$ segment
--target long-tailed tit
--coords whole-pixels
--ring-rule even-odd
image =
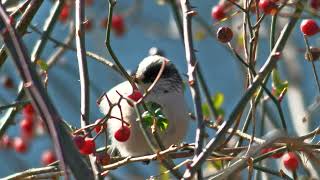
[[[164,61],[166,61],[162,74],[156,84],[144,99],[145,102],[153,102],[158,104],[162,107],[162,111],[168,120],[168,128],[163,131],[159,131],[159,135],[165,147],[168,147],[173,144],[180,144],[186,133],[188,126],[188,114],[186,102],[184,98],[183,83],[181,76],[175,66],[167,59],[161,56],[155,55],[147,57],[141,61],[134,76],[138,83],[136,85],[140,92],[144,92],[155,80],[161,68]],[[121,111],[118,106],[113,107],[110,114],[113,118],[108,119],[107,124],[113,146],[118,149],[122,156],[135,156],[144,155],[152,153],[139,127],[135,110],[128,102],[129,101],[123,99],[120,103]],[[99,105],[101,112],[106,115],[110,110],[109,103],[116,104],[122,96],[127,98],[133,91],[131,84],[127,81],[125,81],[112,88],[102,98]],[[121,118],[121,112],[122,110],[123,120],[130,124],[130,135],[129,139],[123,142],[117,141],[114,137],[114,135],[124,124],[118,119]]]

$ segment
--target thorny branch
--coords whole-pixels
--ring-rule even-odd
[[[188,79],[194,105],[194,110],[197,123],[196,137],[195,140],[196,145],[195,158],[201,153],[204,144],[205,126],[203,120],[203,116],[201,106],[201,101],[200,90],[198,85],[197,68],[196,69],[197,62],[194,50],[193,43],[191,23],[191,17],[197,13],[192,10],[188,0],[182,0],[181,3],[183,18],[183,30],[184,40],[186,59],[188,66]],[[202,179],[202,171],[200,167],[197,170],[198,179]],[[207,102],[210,103],[212,102]]]

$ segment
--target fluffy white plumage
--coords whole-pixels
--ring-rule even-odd
[[[169,63],[164,69],[168,68],[149,94],[145,99],[146,102],[151,101],[161,105],[162,111],[170,122],[167,130],[163,132],[158,131],[165,146],[168,147],[173,144],[177,144],[183,141],[188,125],[188,113],[186,103],[184,97],[182,83],[180,76],[177,73],[177,71],[173,64]],[[116,131],[121,127],[121,121],[114,119],[109,119],[107,124],[111,140],[112,138],[112,145],[116,147],[123,156],[133,156],[144,155],[152,153],[140,130],[136,119],[137,117],[134,108],[131,107],[126,100],[122,100],[120,104],[123,112],[124,120],[131,124],[131,134],[129,138],[126,142],[118,142],[113,136]],[[137,84],[137,86],[142,93],[145,89],[150,86],[152,82],[147,82],[149,77],[143,77],[149,75],[155,72],[157,74],[159,70],[155,66],[161,65],[162,61],[167,60],[166,58],[155,55],[147,57],[140,63],[136,73],[136,77],[143,79],[146,83]],[[121,83],[109,90],[106,94],[112,103],[117,103],[120,97],[120,96],[116,91],[126,97],[132,93],[132,88],[129,82],[127,81]],[[103,98],[101,101],[99,106],[102,113],[107,114],[109,110],[109,105],[107,99]],[[114,107],[111,112],[112,116],[120,118],[120,111],[118,107]],[[152,67],[152,71],[150,71]]]

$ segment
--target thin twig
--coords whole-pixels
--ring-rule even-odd
[[[239,130],[235,130],[231,128],[229,128],[227,132],[230,134],[233,132],[234,132],[234,134],[245,139],[250,140],[251,140],[251,135],[244,133],[243,132]],[[221,126],[210,122],[208,122],[206,123],[209,128],[213,128],[217,130],[221,128]],[[253,140],[257,143],[260,144],[262,144],[266,141],[257,137],[256,138],[255,136]]]
[[[267,147],[271,144],[275,143],[275,142],[284,140],[288,137],[286,135],[281,132],[277,131],[279,132],[274,132],[268,136],[267,140],[264,144],[256,146],[254,146],[248,151],[246,155],[245,156],[244,152],[239,154],[237,157],[244,157],[242,156],[246,157],[244,158],[235,159],[228,168],[220,170],[211,175],[211,178],[224,179],[225,179],[234,172],[235,172],[248,166],[247,160],[252,157],[254,157],[261,152],[262,149]],[[255,162],[254,159],[252,163]],[[265,157],[266,159],[266,155],[264,155]],[[270,153],[269,157],[271,155]]]
[[[103,170],[110,170],[115,169],[119,167],[129,163],[136,162],[156,160],[162,160],[163,157],[170,154],[170,153],[177,152],[177,151],[186,147],[190,145],[182,145],[180,146],[172,146],[164,150],[154,154],[150,155],[143,156],[137,157],[128,157],[122,160],[115,162],[115,163],[104,166],[103,165]],[[178,157],[181,158],[183,157]]]
[[[51,33],[57,21],[59,15],[65,2],[65,0],[57,0],[56,2],[55,0],[54,6],[51,11],[49,16],[45,22],[44,26],[43,27],[43,33],[40,39],[36,43],[31,55],[31,60],[34,62],[39,59],[47,42],[48,38],[47,38]]]
[[[115,54],[111,46],[110,36],[111,28],[111,24],[113,13],[113,8],[116,4],[116,1],[114,0],[109,0],[109,7],[108,20],[107,24],[106,37],[105,44],[110,54],[114,61],[117,66],[117,67],[125,78],[130,82],[131,86],[135,89],[137,89],[135,84],[131,77],[130,76],[127,72],[123,67]]]
[[[29,169],[28,170],[13,174],[3,178],[3,179],[12,180],[16,180],[28,178],[30,176],[32,176],[42,174],[53,173],[60,172],[59,168],[55,166],[47,166],[49,167],[45,167]]]
[[[86,55],[89,57],[90,57],[106,66],[119,73],[119,71],[117,67],[110,61],[95,53],[90,51],[86,51]],[[50,36],[47,36],[48,40],[49,40],[55,44],[64,48],[66,48],[75,52],[77,51],[76,48],[70,45],[68,45]],[[36,27],[32,25],[28,26],[35,32],[40,35],[43,35],[43,32],[42,32]]]
[[[84,39],[85,33],[83,24],[85,21],[85,9],[84,0],[76,0],[75,3],[75,11],[76,15],[75,16],[76,34],[76,38],[77,56],[79,69],[80,83],[80,88],[81,88],[80,92],[81,96],[80,119],[81,127],[84,127],[90,124],[89,120],[90,104],[90,86],[88,69],[87,64],[86,56],[85,51],[86,53],[85,42],[85,37]],[[89,157],[93,173],[95,177],[95,179],[100,179],[99,170],[99,168],[95,161],[95,157],[91,154]],[[91,138],[91,132],[86,131],[86,135]]]
[[[50,67],[54,65],[66,51],[68,49],[62,46],[58,48],[50,57],[47,61],[48,68],[49,67]],[[75,30],[74,23],[72,22],[70,22],[70,26],[69,30],[70,29],[68,34],[63,43],[69,46],[71,45],[74,39],[75,35]]]
[[[311,52],[309,42],[306,36],[304,34],[303,38],[304,36],[304,41],[306,45],[307,55],[308,60],[311,61],[312,67],[313,72],[317,86],[319,93],[320,95],[320,84],[318,75],[316,69],[313,59],[313,57],[311,56],[313,56]]]
[[[201,69],[200,63],[198,62],[197,61],[196,72],[199,79],[199,84],[204,94],[204,96],[208,104],[209,109],[210,113],[214,116],[217,121],[218,119],[219,117],[218,111],[216,107],[214,107],[211,97],[211,92],[210,92],[207,84],[205,81],[205,79]],[[178,3],[174,0],[170,0],[170,2],[171,8],[174,14],[175,18],[176,25],[179,31],[182,42],[184,44],[183,25],[181,16],[179,12],[180,10],[176,3]],[[205,21],[198,15],[195,18],[195,19],[201,26],[205,27],[209,34],[211,35],[215,33],[212,31],[211,32],[211,27],[207,25]],[[221,122],[222,120],[223,119],[219,119]]]
[[[1,111],[5,110],[9,108],[15,107],[16,108],[18,106],[23,106],[31,102],[27,101],[18,101],[20,102],[16,102],[11,104],[0,106],[0,114],[1,112]]]

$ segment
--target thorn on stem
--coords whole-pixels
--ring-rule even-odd
[[[30,81],[25,83],[24,83],[23,87],[24,85],[24,88],[28,88],[32,86],[34,84]]]
[[[107,95],[105,91],[102,95],[100,95],[96,102],[97,105],[100,105],[101,102],[103,97],[106,96],[107,97]],[[108,99],[109,98],[107,98],[107,99]]]
[[[193,86],[195,84],[195,80],[189,80],[188,82],[190,86]]]
[[[81,36],[82,34],[83,33],[79,30],[77,30],[77,36]]]
[[[187,12],[187,15],[190,16],[196,16],[198,14],[197,11],[191,10]]]

